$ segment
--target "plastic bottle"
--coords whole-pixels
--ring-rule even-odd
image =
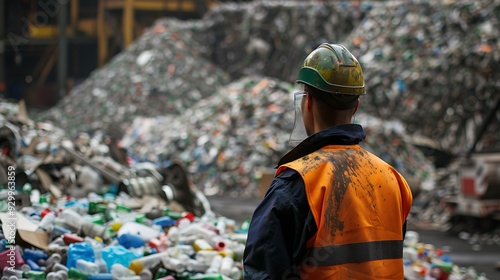
[[[168,252],[164,251],[166,252],[162,252],[150,255],[133,260],[130,264],[129,268],[137,274],[139,274],[144,268],[152,266],[155,262],[159,261],[164,257],[169,257]]]
[[[208,250],[213,250],[212,246],[204,239],[196,239],[193,244],[193,249],[194,247],[195,251]]]
[[[140,280],[140,278],[138,275],[137,278],[135,278],[136,274],[131,270],[120,264],[114,264],[111,268],[111,272],[113,279],[138,279]],[[139,274],[140,272],[136,273]]]
[[[238,268],[237,266],[233,266],[231,272],[230,278],[235,279],[243,279],[243,270]]]
[[[44,272],[38,271],[23,271],[15,269],[12,269],[12,267],[5,267],[2,272],[3,277],[4,276],[17,277],[17,279],[21,279],[26,278],[34,280],[41,280],[46,279],[46,275]]]
[[[38,225],[38,229],[36,230],[40,230],[49,233],[51,232],[54,226],[54,223],[56,219],[56,214],[53,212],[49,212],[43,217]]]
[[[95,275],[99,273],[99,269],[98,265],[93,262],[90,262],[82,259],[78,259],[76,262],[76,269],[77,269],[88,275]]]
[[[47,280],[63,280],[68,279],[68,277],[67,272],[63,271],[58,271],[56,272],[51,272],[47,274]]]
[[[88,275],[83,272],[79,270],[74,268],[70,268],[68,272],[68,278],[72,280],[86,280],[88,279]]]
[[[215,256],[219,255],[219,253],[215,251],[211,250],[201,250],[196,252],[195,259],[201,263],[205,264],[210,265]]]
[[[10,267],[4,267],[2,273],[3,276],[15,276],[19,278],[22,278],[23,276],[23,272],[19,270],[13,269]]]
[[[0,253],[0,268],[9,267],[19,267],[26,263],[25,262],[21,257],[21,253],[18,247],[15,247],[11,245],[10,246],[6,246],[6,250]],[[14,260],[12,260],[12,257],[14,257]]]
[[[50,240],[52,240],[63,235],[64,234],[70,234],[72,233],[71,230],[68,229],[61,226],[55,225],[54,225],[50,233]]]
[[[94,256],[94,252],[92,247],[90,243],[85,242],[81,242],[79,243],[74,243],[69,245],[67,257],[67,261],[66,265],[68,268],[72,268],[76,267],[76,261],[82,259],[90,262],[94,262],[95,258]]]
[[[57,253],[61,255],[61,256],[66,255],[68,250],[68,246],[62,246],[58,244],[52,243],[48,245],[48,251],[50,254],[54,254]]]
[[[102,256],[106,263],[109,272],[113,264],[120,264],[126,267],[128,267],[134,259],[136,259],[141,256],[127,249],[120,245],[116,246],[112,245],[113,246],[107,246],[102,249]]]
[[[168,240],[175,244],[178,242],[179,242],[180,237],[179,228],[175,226],[173,226],[168,229],[168,233],[167,236]]]
[[[142,224],[141,224],[134,222],[127,222],[122,225],[119,230],[117,234],[118,238],[119,237],[123,234],[129,233],[138,235],[139,236],[147,243],[150,239],[158,237],[160,234],[160,230],[157,229],[153,227],[148,227]]]
[[[175,225],[176,221],[170,217],[169,216],[165,216],[153,220],[153,223],[162,227],[167,228]]]
[[[226,230],[226,227],[227,223],[226,218],[222,217],[221,217],[217,219],[216,228],[218,232],[219,235],[221,235],[225,234]]]
[[[57,263],[60,263],[62,259],[62,256],[58,253],[54,253],[44,262],[45,268],[45,272],[52,271],[53,266]]]
[[[63,240],[66,245],[69,245],[75,243],[80,243],[84,241],[85,240],[81,237],[75,234],[63,234],[62,237]]]
[[[162,240],[155,238],[150,240],[149,239],[148,246],[154,249],[158,252],[160,252],[164,251],[168,248],[169,248],[169,241],[164,239]],[[141,240],[142,242],[142,239]]]
[[[207,240],[210,240],[216,236],[218,234],[214,231],[203,227],[199,224],[194,223],[187,226],[183,229],[180,229],[180,234],[183,235],[196,235],[200,238]]]
[[[207,269],[206,273],[209,274],[216,274],[220,273],[221,264],[222,264],[223,257],[219,255],[216,255],[212,260],[212,261],[209,268]]]
[[[37,262],[41,259],[47,259],[48,257],[48,255],[42,251],[40,250],[29,249],[25,249],[23,254],[23,258],[26,260],[28,259]]]
[[[193,256],[194,258],[195,252],[195,251],[193,247],[189,245],[176,245],[175,248],[181,249],[183,253],[188,256]]]
[[[220,236],[216,236],[210,240],[210,244],[212,245],[213,249],[215,249],[217,251],[221,251],[225,249],[226,249],[226,240]]]
[[[112,274],[110,273],[101,273],[94,275],[90,275],[88,276],[88,280],[112,280],[113,278]]]
[[[69,208],[66,208],[60,213],[59,218],[62,220],[64,224],[70,228],[73,232],[79,232],[81,226],[83,222],[83,220],[82,216],[75,211]]]
[[[222,259],[222,260],[220,268],[220,273],[227,276],[231,276],[232,269],[234,264],[234,261],[232,257],[228,256],[227,256]]]
[[[131,248],[136,248],[143,247],[145,244],[144,240],[139,236],[134,234],[128,233],[124,233],[119,236],[118,239],[119,244],[123,246],[128,249]]]
[[[66,273],[67,274],[69,270],[67,267],[60,263],[55,263],[53,267],[52,266],[52,271],[56,271],[54,272],[61,271],[65,271]]]
[[[404,239],[404,245],[407,247],[414,247],[419,241],[419,235],[417,232],[413,231],[407,231],[405,236]]]
[[[186,266],[187,270],[191,272],[203,273],[207,271],[207,270],[210,266],[210,264],[204,263],[203,263],[200,261],[193,259],[191,259],[187,261]]]
[[[41,269],[37,262],[31,259],[26,259],[25,263],[29,266],[30,270],[35,271],[41,271]]]
[[[164,257],[160,259],[164,267],[169,270],[174,271],[177,273],[181,273],[185,271],[186,269],[186,264],[184,263],[180,260],[175,258],[168,257]]]
[[[148,269],[143,269],[140,274],[139,277],[140,275],[141,280],[144,280],[153,279],[153,275],[151,271]]]
[[[34,280],[42,280],[46,279],[46,275],[45,272],[39,271],[26,271],[22,273],[22,278],[26,278]]]
[[[104,240],[109,240],[110,237],[105,227],[98,224],[95,224],[91,222],[87,221],[82,223],[79,232],[81,235],[86,236],[93,238],[98,237],[102,238]]]
[[[92,245],[94,252],[94,256],[95,260],[94,262],[99,268],[99,272],[102,273],[107,273],[108,271],[107,265],[103,258],[102,257],[102,246],[99,244],[92,244]]]

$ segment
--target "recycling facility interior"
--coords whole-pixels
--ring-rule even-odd
[[[131,3],[135,1],[72,1],[66,7],[66,19],[57,5],[60,1],[19,1],[19,5],[0,0],[0,20],[2,47],[0,54],[0,89],[8,99],[1,106],[5,121],[0,134],[11,149],[3,149],[3,165],[15,165],[26,174],[23,180],[44,191],[81,197],[104,190],[103,185],[119,182],[129,193],[140,192],[139,197],[155,193],[159,185],[153,182],[149,189],[136,190],[130,178],[155,176],[174,186],[171,193],[193,212],[202,214],[208,207],[202,196],[262,197],[278,159],[291,148],[287,138],[293,125],[293,106],[290,95],[294,87],[293,82],[304,57],[322,42],[341,42],[360,60],[368,90],[355,120],[367,129],[367,137],[364,146],[397,168],[408,180],[416,198],[409,222],[415,227],[435,228],[459,233],[466,230],[467,224],[450,222],[452,212],[443,209],[443,200],[461,195],[461,168],[473,154],[496,154],[500,153],[499,64],[500,0],[388,1],[192,1],[204,6],[189,12],[175,9],[133,14],[134,21],[127,23],[124,6],[106,11],[106,2]],[[499,220],[490,219],[468,228],[479,243],[500,245]],[[489,172],[488,198],[475,193],[475,200],[494,199],[491,218],[500,211],[500,187],[498,175]],[[111,30],[104,44],[97,27],[101,7],[107,27]],[[20,24],[11,11],[31,10]],[[71,45],[69,54],[57,49],[64,43],[63,32]],[[10,102],[22,99],[27,107]],[[56,25],[67,20],[67,29]],[[65,64],[61,53],[69,58]]]

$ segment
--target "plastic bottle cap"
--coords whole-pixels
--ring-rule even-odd
[[[139,261],[132,261],[129,266],[129,269],[133,271],[137,274],[141,274],[140,273],[143,269],[144,268],[142,263]]]

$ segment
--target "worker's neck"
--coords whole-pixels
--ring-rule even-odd
[[[344,117],[342,118],[337,118],[333,121],[326,122],[322,121],[315,122],[314,128],[315,132],[316,133],[320,131],[324,130],[333,126],[343,125],[352,123],[351,117]]]

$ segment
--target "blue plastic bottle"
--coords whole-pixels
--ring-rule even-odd
[[[162,227],[169,227],[174,225],[176,221],[177,220],[175,220],[168,216],[164,216],[153,220],[153,223]]]
[[[145,243],[143,239],[139,236],[134,234],[126,233],[125,234],[121,234],[118,238],[118,243],[128,249],[129,248],[136,248],[143,247]]]
[[[102,253],[102,257],[106,263],[109,271],[110,271],[113,264],[120,264],[126,267],[130,265],[131,261],[142,256],[142,255],[133,252],[123,247],[124,246],[118,245],[120,246],[110,246],[103,248]]]
[[[66,266],[69,268],[75,268],[76,266],[76,262],[78,259],[82,259],[90,262],[94,262],[94,252],[92,247],[90,243],[84,242],[80,242],[76,243],[73,243],[69,245],[67,256],[67,261]]]
[[[111,273],[102,273],[94,275],[89,275],[88,278],[88,280],[112,280],[113,278]]]
[[[40,250],[29,249],[25,249],[23,254],[23,258],[26,260],[29,259],[34,261],[37,262],[41,259],[47,259],[48,257],[48,255],[42,251]]]

